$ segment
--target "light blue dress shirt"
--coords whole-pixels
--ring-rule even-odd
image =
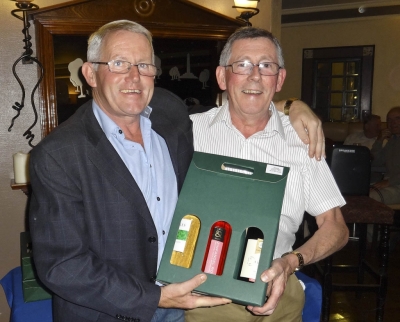
[[[143,194],[154,222],[157,231],[158,239],[158,260],[157,267],[159,267],[169,230],[178,197],[176,176],[165,140],[154,131],[151,127],[151,122],[149,118],[152,109],[148,106],[142,113],[140,117],[140,127],[144,144],[144,148],[138,143],[126,139],[123,132],[101,109],[93,100],[92,107],[96,118],[108,139],[119,155],[132,175]]]

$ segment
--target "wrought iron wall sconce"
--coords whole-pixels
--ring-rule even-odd
[[[32,47],[31,38],[29,31],[30,24],[28,18],[29,12],[39,9],[38,5],[32,3],[33,0],[10,0],[16,2],[17,9],[12,10],[11,14],[15,17],[23,21],[24,25],[22,32],[24,35],[23,43],[25,44],[23,48],[25,50],[21,56],[15,61],[12,67],[13,73],[21,88],[22,94],[21,102],[15,102],[12,108],[17,111],[17,115],[12,118],[10,127],[8,129],[9,133],[14,125],[15,120],[19,117],[25,102],[25,88],[16,71],[16,67],[20,61],[23,64],[31,64],[36,63],[39,68],[39,77],[37,82],[32,90],[31,97],[31,103],[34,114],[34,123],[25,131],[23,135],[28,140],[28,144],[33,148],[32,140],[34,139],[34,135],[31,131],[38,121],[38,115],[34,101],[34,96],[35,92],[43,78],[44,71],[43,66],[38,59],[32,56],[33,52],[31,48]],[[22,16],[17,14],[22,12]]]
[[[235,18],[239,20],[245,22],[247,26],[252,26],[252,25],[249,20],[249,19],[258,14],[260,10],[257,7],[257,5],[260,0],[234,0],[234,4],[236,4],[231,8],[236,8],[239,13],[241,15]]]

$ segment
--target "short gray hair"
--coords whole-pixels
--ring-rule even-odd
[[[228,39],[221,53],[220,58],[219,65],[224,66],[228,65],[229,60],[232,53],[232,47],[234,42],[238,40],[245,39],[264,38],[268,39],[273,42],[276,48],[278,59],[278,63],[281,68],[284,68],[284,60],[281,46],[277,38],[270,32],[264,29],[252,27],[242,27],[235,31]]]
[[[150,32],[146,28],[139,24],[135,22],[127,20],[118,20],[106,24],[101,27],[90,36],[88,41],[87,58],[88,62],[100,61],[102,43],[105,37],[110,33],[115,32],[120,30],[124,30],[129,31],[134,33],[143,34],[148,40],[151,47],[152,55],[152,62],[154,65],[154,51],[152,43],[152,36]]]

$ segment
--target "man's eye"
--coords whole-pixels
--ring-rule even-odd
[[[119,67],[123,66],[123,61],[122,61],[116,60],[118,61],[114,61],[113,65],[116,67]]]
[[[259,66],[260,68],[264,68],[268,69],[272,67],[272,64],[267,62],[263,63],[260,63]]]
[[[139,63],[138,66],[138,68],[143,69],[147,69],[148,68],[148,64],[143,63]]]
[[[248,66],[249,64],[246,62],[239,62],[238,64],[237,62],[237,67],[242,68],[244,68]]]

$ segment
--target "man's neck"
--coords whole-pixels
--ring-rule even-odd
[[[264,130],[267,125],[272,111],[268,111],[265,115],[242,115],[244,114],[238,115],[237,113],[230,111],[231,120],[233,125],[239,130],[246,139],[250,137],[256,133]]]

